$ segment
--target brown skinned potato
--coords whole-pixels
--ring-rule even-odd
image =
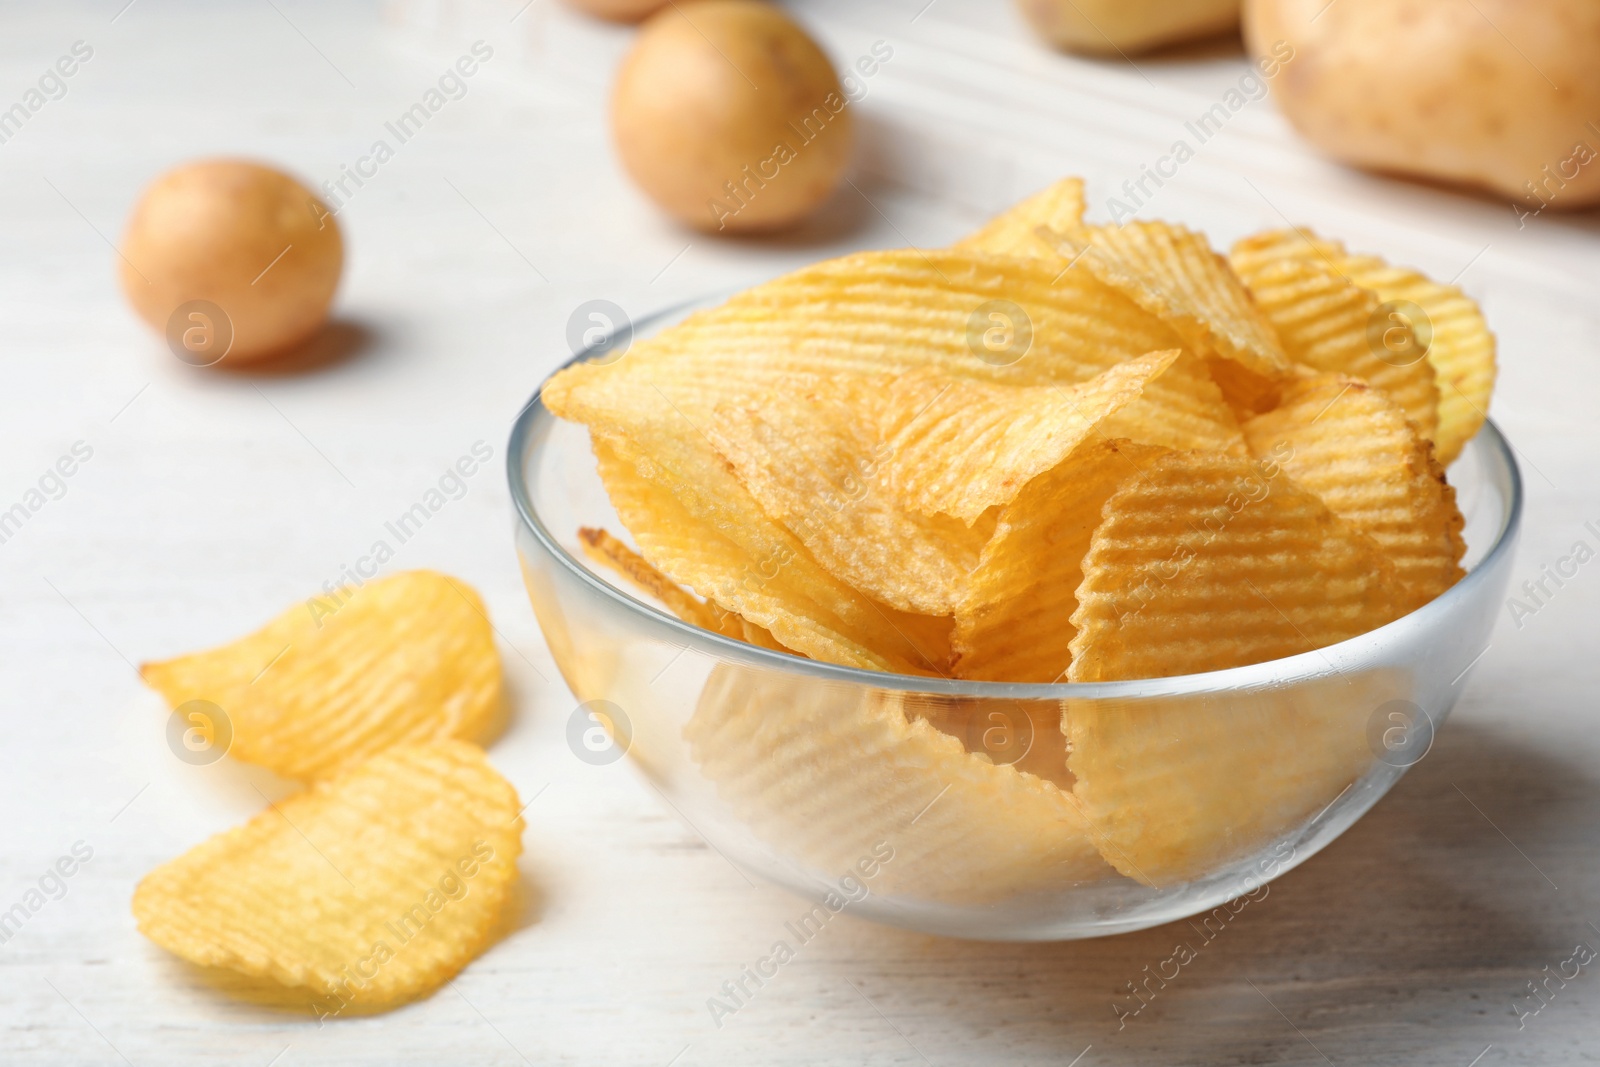
[[[1339,0],[1245,0],[1244,21],[1247,43],[1258,56],[1283,39],[1294,48],[1295,58],[1273,84],[1273,94],[1295,128],[1329,155],[1356,165],[1478,187],[1514,198],[1518,212],[1582,207],[1600,201],[1600,129],[1590,123],[1600,121],[1600,5],[1582,0]]]
[[[755,0],[704,0],[670,7],[645,23],[619,74],[610,108],[614,139],[625,168],[639,186],[665,210],[687,224],[716,233],[772,230],[796,223],[829,196],[843,176],[853,144],[852,118],[838,77],[824,53],[780,8]]]
[[[324,205],[290,176],[260,164],[235,160],[211,160],[187,164],[166,173],[148,188],[132,214],[122,246],[120,280],[127,299],[151,328],[170,337],[204,338],[206,345],[231,327],[231,346],[216,351],[186,341],[182,358],[199,364],[248,362],[280,353],[311,337],[324,322],[342,270],[343,250],[337,223]],[[197,300],[215,306],[196,311],[183,307]],[[215,322],[217,308],[226,319]]]
[[[647,17],[666,5],[667,0],[564,0],[568,5],[589,15],[609,21],[625,23],[637,22]]]
[[[1237,27],[1241,0],[1017,0],[1019,9],[1039,33],[1059,48],[1091,54],[1112,55],[1140,52],[1181,41],[1206,37]]]

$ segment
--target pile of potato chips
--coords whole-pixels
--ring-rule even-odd
[[[834,663],[893,672],[1028,683],[1153,678],[1224,669],[1310,651],[1376,628],[1432,600],[1462,576],[1462,520],[1443,470],[1483,423],[1495,375],[1494,342],[1475,304],[1458,290],[1297,230],[1255,235],[1219,256],[1201,234],[1163,222],[1083,226],[1082,183],[1071,178],[1022,203],[950,249],[869,252],[826,261],[749,290],[634,347],[619,361],[574,364],[547,382],[541,399],[553,413],[588,426],[606,489],[638,552],[603,530],[583,530],[585,549],[692,623],[738,639]]]
[[[132,907],[142,933],[186,960],[306,989],[316,997],[307,1004],[318,1018],[390,1008],[438,987],[487,947],[513,893],[523,824],[517,792],[491,767],[478,744],[496,729],[503,714],[501,666],[482,599],[466,584],[434,572],[412,570],[296,604],[256,633],[217,649],[143,667],[142,676],[191,724],[199,746],[222,745],[228,754],[306,783],[307,788],[151,872],[136,889]]]

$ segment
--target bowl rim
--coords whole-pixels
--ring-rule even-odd
[[[1290,656],[1209,672],[1119,681],[1028,683],[973,680],[886,672],[831,663],[743,642],[690,624],[598,577],[562,545],[540,518],[528,491],[529,439],[541,424],[560,421],[542,404],[542,388],[560,371],[588,359],[594,346],[574,354],[548,375],[516,414],[507,446],[507,473],[519,523],[572,577],[633,615],[668,631],[683,648],[698,648],[710,655],[832,681],[899,692],[984,699],[1043,700],[1141,698],[1235,691],[1306,681],[1339,670],[1328,662],[1331,654],[1361,659],[1386,644],[1386,632],[1401,625],[1431,624],[1436,616],[1448,614],[1479,585],[1490,580],[1496,564],[1512,550],[1520,531],[1524,499],[1523,481],[1514,450],[1492,419],[1486,418],[1477,434],[1508,473],[1509,491],[1499,531],[1487,552],[1459,582],[1430,602],[1378,628],[1337,643]],[[632,339],[730,295],[721,292],[667,306],[631,323]]]

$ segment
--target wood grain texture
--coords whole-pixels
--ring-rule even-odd
[[[953,942],[844,920],[827,928],[752,1004],[717,1029],[704,1002],[772,943],[800,901],[743,880],[622,764],[594,768],[573,758],[562,737],[572,705],[533,623],[509,546],[510,507],[498,466],[510,417],[565,353],[568,314],[600,296],[635,314],[857,248],[947,244],[992,211],[1068,172],[1088,177],[1091,221],[1244,72],[1226,45],[1130,63],[1063,58],[1037,46],[1005,3],[819,0],[796,8],[842,65],[887,40],[894,56],[864,83],[860,172],[802,233],[770,242],[716,242],[665,223],[619,175],[604,132],[605,92],[630,31],[586,22],[548,0],[395,5],[388,20],[359,4],[110,1],[3,7],[0,104],[7,108],[79,39],[95,54],[0,150],[0,510],[19,500],[79,440],[93,455],[0,548],[0,700],[5,728],[0,776],[0,911],[81,840],[94,854],[0,951],[0,1059],[9,1064],[671,1064],[1130,1064],[1576,1064],[1594,1061],[1600,976],[1587,969],[1521,1028],[1512,1002],[1583,942],[1600,944],[1600,737],[1592,726],[1600,563],[1587,564],[1518,624],[1507,615],[1432,753],[1348,835],[1273,886],[1120,1030],[1113,1004],[1193,933],[1184,923],[1090,943],[1023,945]],[[127,902],[140,875],[289,788],[245,765],[187,766],[165,748],[161,700],[141,687],[130,665],[241,635],[351,565],[479,439],[496,459],[395,551],[392,568],[434,566],[481,589],[499,633],[516,718],[490,757],[528,799],[523,905],[511,932],[436,997],[389,1015],[331,1022],[233,997],[137,935]],[[1594,217],[1517,219],[1507,205],[1345,171],[1310,154],[1265,101],[1248,105],[1149,201],[1145,215],[1178,217],[1219,243],[1292,219],[1459,283],[1480,300],[1500,338],[1503,372],[1494,414],[1518,446],[1529,485],[1528,521],[1513,585],[1538,577],[1600,518],[1592,282],[1600,262]],[[279,161],[315,183],[337,177],[479,37],[495,57],[341,209],[350,256],[327,362],[298,376],[201,373],[175,361],[120,302],[111,248],[140,187],[169,165],[198,155],[242,154]]]

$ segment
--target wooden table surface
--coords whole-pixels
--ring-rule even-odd
[[[884,41],[894,50],[858,104],[863,151],[854,181],[803,231],[774,241],[712,240],[665,223],[621,177],[604,131],[605,94],[630,31],[589,23],[546,0],[398,4],[109,0],[4,6],[0,44],[0,110],[81,40],[93,56],[0,147],[0,511],[19,501],[74,445],[93,453],[0,547],[0,689],[5,725],[0,781],[0,911],[11,907],[76,843],[93,854],[0,950],[0,1060],[7,1064],[933,1064],[1573,1064],[1600,1061],[1600,974],[1586,966],[1533,1015],[1527,987],[1600,936],[1600,731],[1595,724],[1600,563],[1588,563],[1531,617],[1506,616],[1431,754],[1346,836],[1273,887],[1121,1030],[1111,1003],[1183,934],[1176,927],[1071,944],[971,944],[845,921],[833,924],[724,1028],[712,1025],[705,999],[770,943],[799,902],[776,889],[750,886],[621,763],[595,768],[573,757],[562,736],[574,700],[560,682],[519,584],[501,464],[510,417],[565,352],[566,319],[582,301],[606,297],[635,314],[855,248],[946,244],[992,210],[1064,173],[1088,177],[1094,217],[1245,72],[1237,43],[1133,63],[1072,60],[1042,49],[1000,0],[817,0],[793,5],[842,64]],[[245,632],[336,576],[478,440],[496,459],[401,549],[391,566],[443,568],[480,588],[497,624],[517,714],[490,757],[532,803],[519,927],[435,996],[388,1015],[330,1022],[241,1000],[139,936],[127,903],[139,876],[290,788],[240,763],[187,766],[165,747],[163,707],[131,667]],[[1219,242],[1293,218],[1460,283],[1481,299],[1500,338],[1503,371],[1493,413],[1519,450],[1529,490],[1516,586],[1568,551],[1600,514],[1595,217],[1547,214],[1520,222],[1508,204],[1347,172],[1309,153],[1265,100],[1243,107],[1140,212],[1204,227]],[[297,374],[218,374],[183,366],[129,312],[115,287],[113,244],[141,187],[175,162],[213,153],[259,155],[317,181],[338,176],[477,39],[493,59],[342,208],[348,264],[325,363]]]

